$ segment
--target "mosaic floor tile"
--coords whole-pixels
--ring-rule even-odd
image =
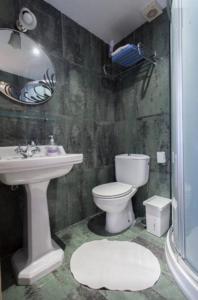
[[[65,243],[65,257],[64,264],[57,270],[41,279],[35,285],[25,287],[16,285],[12,272],[9,260],[5,261],[2,266],[3,286],[3,300],[76,300],[184,300],[185,298],[177,286],[168,268],[165,260],[164,251],[165,235],[161,238],[156,237],[147,232],[141,224],[135,226],[118,235],[110,237],[105,237],[97,235],[90,231],[87,226],[88,219],[86,219],[65,229],[57,234],[60,239]],[[111,240],[119,240],[134,241],[148,248],[158,257],[161,267],[162,272],[159,281],[151,288],[138,292],[130,292],[110,291],[105,289],[95,290],[91,289],[76,282],[71,273],[69,267],[70,259],[73,251],[79,247],[83,242],[107,238]]]

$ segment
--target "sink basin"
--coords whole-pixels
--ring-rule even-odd
[[[30,285],[45,275],[54,270],[62,264],[64,256],[64,252],[51,238],[47,197],[47,190],[50,180],[67,174],[71,171],[73,165],[82,163],[83,159],[83,154],[67,154],[62,146],[58,146],[58,150],[57,155],[51,156],[47,156],[47,146],[43,145],[44,146],[39,146],[40,152],[29,158],[24,158],[15,152],[16,147],[0,147],[0,181],[8,185],[25,185],[27,196],[27,204],[24,228],[25,228],[23,248],[17,251],[13,256],[12,261],[18,284],[23,285]]]
[[[41,151],[30,158],[24,158],[19,154],[15,152],[16,147],[0,147],[0,181],[8,185],[15,185],[26,184],[40,181],[44,181],[59,177],[67,174],[72,168],[74,164],[82,163],[83,158],[83,154],[66,154],[62,146],[58,146],[58,155],[54,156],[47,156],[47,146],[39,146]]]

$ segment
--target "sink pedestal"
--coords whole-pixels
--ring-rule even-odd
[[[16,273],[17,279],[18,284],[23,285],[29,285],[33,283],[37,280],[50,272],[54,270],[62,264],[64,257],[64,252],[58,246],[51,238],[47,198],[47,189],[49,181],[43,182],[26,184],[25,186],[27,194],[27,199],[26,220],[24,228],[24,242],[23,249],[18,250],[14,255],[12,259],[14,269]]]
[[[50,180],[54,178],[58,178],[69,173],[74,165],[82,163],[83,159],[83,154],[67,154],[62,146],[57,146],[57,155],[51,156],[47,154],[48,145],[41,145],[39,153],[25,159],[21,158],[21,154],[16,153],[16,146],[6,147],[0,147],[0,181],[8,185],[25,185],[27,196],[26,222],[24,224],[24,241],[23,248],[15,253],[12,260],[15,272],[17,276],[18,284],[25,285],[29,285],[33,283],[38,279],[52,271],[62,264],[64,257],[64,253],[51,238],[47,198],[47,188]]]

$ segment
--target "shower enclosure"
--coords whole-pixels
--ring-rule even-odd
[[[172,123],[172,188],[173,194],[172,211],[173,225],[168,234],[165,251],[168,264],[179,285],[188,299],[198,299],[198,14],[198,0],[173,0],[171,8],[171,79]]]

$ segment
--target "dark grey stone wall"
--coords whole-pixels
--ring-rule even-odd
[[[150,176],[148,184],[139,189],[133,200],[136,216],[143,216],[145,212],[142,202],[148,197],[155,195],[159,195],[169,197],[170,195],[170,98],[169,75],[169,20],[165,11],[161,16],[151,23],[147,23],[141,27],[121,42],[122,45],[131,42],[136,44],[142,41],[147,55],[156,51],[158,59],[155,67],[145,65],[133,70],[119,81],[117,83],[117,90],[115,93],[116,100],[115,119],[117,146],[118,152],[130,152],[147,154],[151,157],[150,170]],[[156,151],[166,151],[167,163],[164,165],[158,165],[156,159]]]
[[[0,95],[0,146],[24,144],[26,140],[36,139],[42,144],[46,144],[48,140],[48,135],[53,133],[58,144],[62,144],[68,152],[77,152],[85,154],[83,165],[75,166],[69,175],[50,182],[48,193],[49,207],[52,232],[56,232],[96,212],[90,189],[96,185],[114,180],[114,158],[115,154],[126,152],[137,152],[149,154],[151,158],[151,168],[149,184],[139,190],[133,201],[135,208],[136,215],[144,215],[144,210],[141,202],[148,196],[155,194],[169,196],[170,180],[169,159],[170,155],[169,84],[169,69],[168,20],[165,14],[152,23],[144,25],[124,41],[141,42],[156,50],[160,59],[154,70],[142,68],[135,72],[130,73],[124,80],[115,82],[103,78],[101,68],[107,56],[107,46],[99,39],[78,25],[42,0],[1,0],[0,5],[0,27],[6,27],[13,28],[19,11],[22,6],[26,6],[34,12],[38,20],[38,25],[36,30],[26,33],[44,47],[54,63],[57,75],[57,88],[52,100],[40,106],[30,107],[17,104]],[[21,246],[22,240],[22,217],[26,195],[22,186],[14,190],[0,183],[0,255],[11,253]],[[155,155],[158,150],[165,150],[169,161],[166,166],[160,166],[156,164]]]
[[[102,77],[101,68],[103,64],[103,60],[106,56],[107,47],[102,41],[81,27],[42,0],[31,1],[27,0],[1,0],[0,5],[0,27],[14,28],[17,15],[21,7],[26,6],[34,12],[38,21],[36,30],[26,33],[43,46],[55,65],[57,77],[57,88],[54,96],[48,103],[34,107],[19,105],[0,95],[0,146],[24,144],[27,140],[36,139],[42,144],[47,144],[49,134],[54,134],[57,143],[63,145],[68,153],[84,153],[84,161],[82,165],[75,166],[69,175],[56,180],[51,181],[48,192],[50,218],[52,231],[56,232],[96,212],[92,199],[91,190],[95,185],[113,180],[114,176],[113,165],[115,151],[113,147],[114,141],[114,107],[113,84]],[[7,254],[16,250],[21,245],[22,235],[22,219],[25,196],[24,188],[22,186],[12,192],[10,187],[0,184],[0,254]]]

